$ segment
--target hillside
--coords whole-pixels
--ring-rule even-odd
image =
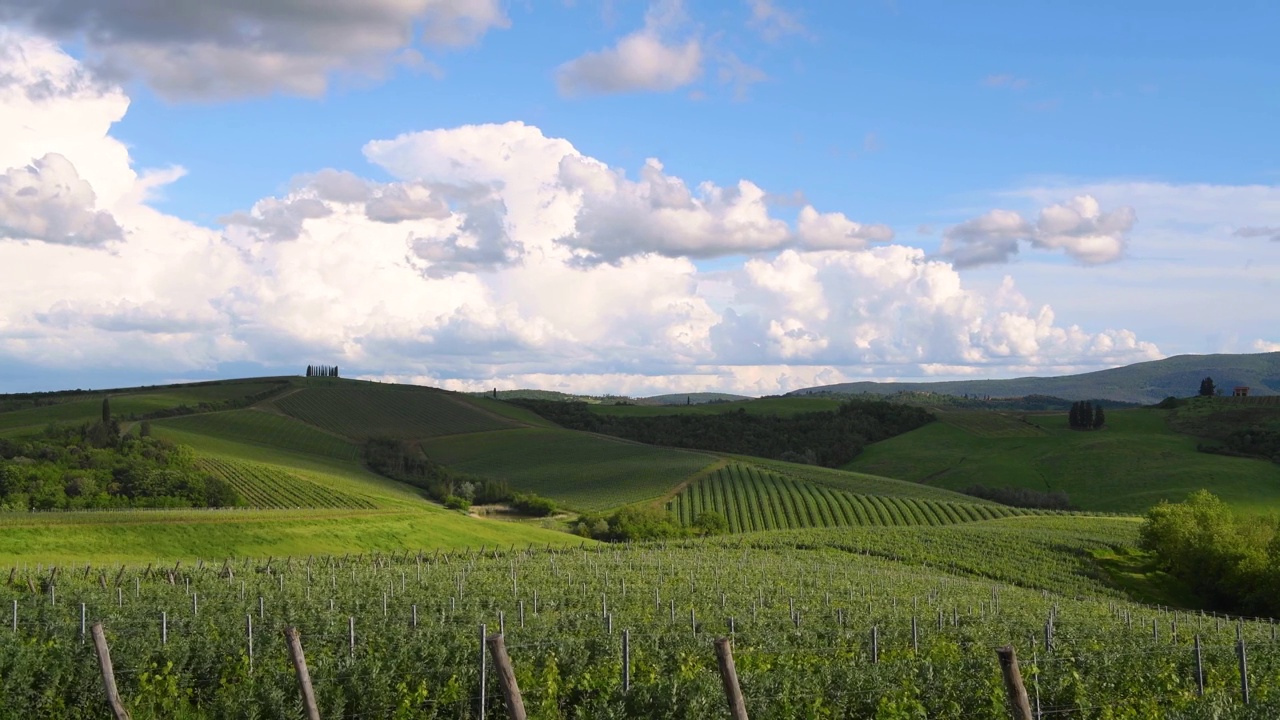
[[[1109,410],[1106,428],[1095,431],[1069,430],[1064,413],[1030,414],[1003,418],[991,413],[941,413],[939,422],[872,445],[844,468],[957,490],[974,485],[1023,487],[1041,491],[1065,491],[1074,505],[1086,510],[1140,512],[1162,500],[1179,501],[1194,490],[1206,488],[1240,510],[1252,512],[1280,510],[1280,465],[1259,459],[1233,457],[1197,452],[1201,439],[1175,431],[1168,423],[1170,411],[1153,409]]]
[[[1280,352],[1250,354],[1183,355],[1116,368],[1069,376],[933,382],[854,382],[814,387],[793,391],[790,395],[823,394],[864,394],[887,395],[902,392],[930,392],[954,395],[970,395],[1000,397],[1018,397],[1032,395],[1046,395],[1071,400],[1090,400],[1097,399],[1152,404],[1170,396],[1183,397],[1195,394],[1203,377],[1212,377],[1218,387],[1229,393],[1234,385],[1249,386],[1251,394],[1263,396],[1280,394]]]

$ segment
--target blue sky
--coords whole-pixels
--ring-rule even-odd
[[[157,0],[147,14],[127,13],[124,1],[55,0],[36,13],[15,0],[0,0],[8,53],[0,53],[0,87],[16,140],[0,156],[0,283],[25,290],[0,301],[9,321],[0,325],[0,392],[290,370],[311,363],[339,364],[363,376],[466,388],[533,385],[602,393],[730,390],[758,394],[853,378],[987,377],[1079,371],[1182,353],[1280,350],[1270,305],[1280,268],[1280,62],[1271,48],[1280,8],[1271,3],[989,3],[895,2],[801,3],[784,0],[553,2],[378,0],[366,4],[280,0],[190,18]],[[363,185],[359,198],[337,197],[309,177],[339,170]],[[376,198],[396,197],[394,218],[373,210]],[[740,201],[743,180],[763,193],[759,202]],[[173,274],[198,274],[199,282],[172,284]]]

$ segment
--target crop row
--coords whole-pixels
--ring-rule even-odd
[[[322,486],[271,466],[252,462],[206,457],[196,461],[202,469],[229,482],[250,506],[262,508],[372,508],[376,505],[367,499]]]
[[[1036,425],[1002,413],[990,411],[957,411],[941,413],[940,419],[944,423],[967,431],[979,436],[989,438],[1030,437],[1045,436],[1045,431]]]
[[[184,434],[257,446],[272,451],[294,452],[348,461],[359,459],[359,448],[346,440],[323,432],[291,418],[264,411],[246,409],[170,418],[154,422],[157,433],[163,436],[165,430],[170,428]],[[192,438],[178,437],[181,442],[188,442]]]
[[[461,399],[455,398],[443,392],[424,389],[396,389],[361,386],[362,387],[308,388],[281,398],[275,402],[276,406],[291,416],[322,429],[353,439],[363,439],[374,436],[386,436],[417,439],[446,435],[475,432],[511,427],[514,423],[480,410]]]
[[[20,568],[0,589],[0,607],[13,607],[15,623],[0,632],[0,717],[97,717],[103,714],[102,688],[91,646],[82,639],[82,619],[106,626],[120,690],[135,717],[290,717],[299,714],[298,694],[280,634],[285,626],[299,627],[323,717],[475,718],[483,693],[489,718],[502,716],[495,683],[480,684],[480,627],[503,632],[531,718],[725,718],[711,638],[732,634],[740,680],[752,716],[838,718],[905,717],[1004,719],[1008,716],[993,648],[1012,643],[1024,661],[1024,675],[1046,717],[1275,717],[1280,703],[1280,654],[1272,624],[1161,610],[1110,598],[1074,598],[948,572],[836,549],[848,533],[809,531],[662,546],[551,551],[506,548],[480,552],[217,562],[173,570]],[[1235,638],[1246,642],[1254,705],[1241,703]],[[1201,641],[1206,693],[1196,694],[1193,644]],[[630,691],[623,690],[621,631],[630,634]],[[963,547],[945,543],[932,550],[935,561]],[[1065,551],[1043,546],[1032,557]],[[866,536],[899,533],[884,527]],[[911,530],[958,531],[961,526]]]
[[[684,524],[691,524],[703,510],[713,510],[725,516],[732,532],[860,525],[943,525],[993,519],[1023,514],[1027,511],[1002,506],[958,503],[911,498],[869,496],[851,493],[814,483],[800,481],[745,464],[735,462],[691,483],[669,505]]]

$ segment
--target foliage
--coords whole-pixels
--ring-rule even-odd
[[[544,517],[552,515],[558,510],[554,501],[548,498],[541,497],[534,493],[513,493],[510,505],[519,513],[535,517]]]
[[[1201,381],[1198,393],[1199,396],[1209,397],[1216,396],[1214,380],[1210,377],[1206,377]]]
[[[1141,528],[1141,547],[1156,553],[1164,569],[1184,581],[1210,606],[1217,609],[1254,614],[1280,614],[1280,538],[1278,518],[1239,517],[1222,501],[1207,491],[1197,491],[1180,503],[1161,503],[1149,511]]]
[[[1046,492],[1024,487],[989,487],[979,484],[963,488],[963,493],[1014,507],[1060,510],[1071,510],[1075,509],[1071,504],[1067,493],[1060,491]]]
[[[0,508],[12,510],[41,510],[140,507],[220,507],[237,505],[240,501],[237,492],[228,482],[204,471],[194,463],[194,454],[191,448],[148,437],[122,436],[114,423],[87,423],[78,427],[52,426],[37,440],[22,442],[0,440]]]
[[[677,518],[670,513],[658,508],[643,506],[627,506],[606,517],[589,513],[582,515],[570,526],[575,534],[607,542],[623,542],[677,538],[687,536],[690,532],[681,526]]]
[[[1072,404],[1068,418],[1068,424],[1072,429],[1083,430],[1092,430],[1102,428],[1105,424],[1105,412],[1101,403],[1094,403],[1087,401],[1079,401]]]
[[[465,512],[470,509],[472,503],[469,499],[463,496],[450,494],[444,497],[443,503],[446,508]]]
[[[694,517],[692,524],[693,529],[700,535],[706,536],[727,534],[729,531],[729,524],[727,519],[720,513],[714,510],[703,510]]]
[[[375,437],[369,439],[364,446],[365,463],[373,470],[387,477],[407,483],[423,489],[434,499],[447,504],[450,498],[461,498],[467,502],[467,508],[473,502],[482,504],[502,502],[512,499],[512,491],[504,480],[467,475],[456,472],[430,459],[415,444],[395,438]]]
[[[935,420],[934,416],[922,408],[877,401],[852,401],[841,404],[837,410],[795,413],[789,416],[752,414],[740,406],[736,411],[707,414],[682,412],[662,415],[609,415],[593,412],[586,403],[524,400],[515,401],[566,428],[605,434],[654,445],[716,451],[778,459],[813,458],[820,466],[835,467],[851,461],[866,444],[907,432]]]

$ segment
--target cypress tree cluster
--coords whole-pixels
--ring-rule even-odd
[[[306,372],[306,377],[339,377],[339,370],[338,366],[308,365]]]
[[[1096,405],[1088,401],[1076,401],[1072,406],[1069,412],[1069,426],[1073,429],[1099,429],[1105,424],[1105,413],[1100,403]]]

